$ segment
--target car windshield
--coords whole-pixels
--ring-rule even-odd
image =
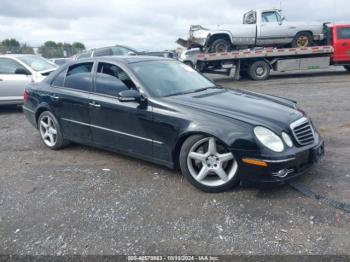
[[[44,71],[57,68],[56,67],[56,66],[45,59],[41,57],[37,56],[22,56],[17,58],[19,59],[19,60],[26,64],[30,67],[35,71]]]
[[[206,89],[215,87],[215,84],[207,79],[189,66],[177,61],[149,61],[145,62],[130,63],[130,66],[138,77],[144,84],[147,89],[153,96],[160,97],[178,95],[189,93],[198,92]]]

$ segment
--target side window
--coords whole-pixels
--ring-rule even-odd
[[[92,77],[91,72],[93,65],[92,61],[87,63],[82,63],[73,65],[68,68],[67,75],[65,81],[64,86],[69,88],[76,89],[84,91],[91,91],[92,87]]]
[[[112,55],[112,51],[111,48],[105,48],[101,49],[96,49],[94,52],[93,56],[96,57],[104,56],[108,56]]]
[[[107,63],[99,63],[98,66],[96,80],[96,93],[104,94],[108,95],[117,96],[120,91],[131,89],[136,89],[135,85],[127,74],[119,67],[115,65]]]
[[[66,73],[66,69],[63,70],[63,71],[58,74],[52,82],[52,86],[59,87],[63,87],[64,85],[64,81]]]
[[[350,27],[343,27],[341,28],[342,27],[336,29],[337,31],[337,38],[340,39],[344,40],[347,39],[349,40],[350,38]]]
[[[274,22],[278,22],[278,18],[277,17],[276,12],[265,12],[263,13],[262,14],[262,21],[266,23]]]
[[[0,74],[15,74],[16,69],[21,68],[26,70],[22,65],[15,61],[11,59],[7,58],[0,58]]]
[[[250,11],[252,12],[249,12],[244,15],[244,19],[243,24],[256,24],[256,15],[254,11]]]

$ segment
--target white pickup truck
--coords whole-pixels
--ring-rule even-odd
[[[281,10],[273,9],[268,10],[251,10],[243,15],[243,25],[220,25],[209,27],[204,27],[200,25],[191,25],[188,40],[178,39],[177,43],[185,47],[190,48],[199,47],[204,49],[209,52],[226,52],[235,49],[241,49],[262,46],[271,46],[280,47],[288,45],[294,47],[305,47],[312,46],[314,42],[318,42],[323,40],[323,23],[308,23],[290,22],[282,15]]]

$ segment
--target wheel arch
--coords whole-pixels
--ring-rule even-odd
[[[314,35],[312,31],[310,30],[300,30],[302,31],[298,31],[295,35],[296,37],[298,34],[305,33],[309,33],[313,38]]]
[[[44,112],[45,111],[49,111],[51,112],[50,108],[47,104],[43,104],[41,105],[37,108],[35,112],[35,118],[37,128],[38,126],[38,122],[40,114]]]
[[[228,147],[230,146],[216,135],[212,133],[205,131],[187,131],[182,134],[179,137],[172,151],[172,156],[175,170],[180,168],[179,158],[182,146],[185,141],[190,137],[194,135],[199,135],[215,137],[218,141],[224,145],[224,146]]]
[[[233,45],[232,40],[232,35],[230,33],[226,32],[216,32],[218,33],[213,33],[209,35],[207,41],[206,46],[210,46],[212,43],[218,39],[223,39],[228,40],[231,44],[232,45]]]

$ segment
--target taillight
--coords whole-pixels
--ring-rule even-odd
[[[27,102],[29,99],[29,94],[27,90],[25,90],[23,94],[23,98],[24,102]]]

